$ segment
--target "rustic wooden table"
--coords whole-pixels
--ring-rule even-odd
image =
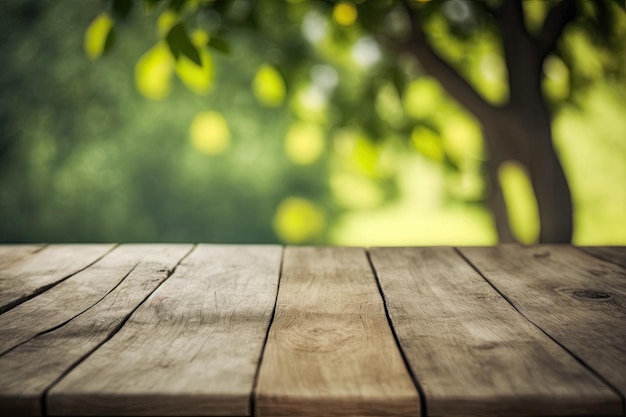
[[[626,247],[521,246],[509,245],[487,248],[322,248],[227,245],[0,245],[0,415],[186,415],[291,416],[295,415],[440,416],[623,416],[626,387]]]

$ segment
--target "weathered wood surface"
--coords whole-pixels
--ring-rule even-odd
[[[322,415],[379,416],[420,415],[419,397],[397,347],[385,315],[383,302],[364,250],[356,248],[287,248],[283,259],[283,269],[275,314],[260,369],[256,401],[256,416],[271,416]]]
[[[66,278],[86,268],[112,249],[114,245],[51,245],[39,252],[26,258],[24,262],[18,261],[0,269],[0,313],[1,313],[45,290]]]
[[[583,253],[576,248],[564,245],[546,245],[531,247],[511,245],[489,248],[464,248],[460,250],[500,292],[529,320],[557,341],[579,359],[592,368],[624,396],[626,395],[626,269]]]
[[[0,354],[40,334],[63,324],[69,320],[85,311],[104,297],[130,273],[146,254],[146,246],[136,245],[118,246],[113,251],[89,268],[78,273],[65,280],[48,290],[15,307],[11,310],[0,316]],[[69,249],[65,249],[61,254],[66,256]],[[77,258],[83,255],[78,251]]]
[[[41,415],[44,391],[67,371],[111,336],[143,300],[162,283],[185,255],[192,249],[192,245],[125,245],[118,248],[107,257],[114,260],[109,266],[116,262],[121,268],[110,267],[103,270],[102,274],[109,274],[114,280],[126,274],[126,269],[122,265],[132,266],[132,269],[119,285],[82,314],[76,316],[63,326],[37,336],[0,357],[0,375],[11,375],[11,378],[0,378],[0,410],[13,416],[26,415]],[[85,296],[85,286],[78,288],[71,296],[79,299]]]
[[[376,248],[370,250],[373,265],[379,279],[392,323],[406,357],[426,396],[429,416],[493,416],[528,415],[554,416],[571,415],[621,415],[621,399],[592,373],[543,333],[527,321],[451,248]]]
[[[600,259],[608,261],[620,266],[626,269],[626,246],[603,247],[601,246],[590,246],[586,247],[581,247],[580,249]]]
[[[22,245],[0,245],[0,268],[5,268],[9,265],[29,256],[44,248],[44,245],[28,245],[24,244]]]
[[[120,331],[52,388],[47,397],[48,414],[53,415],[90,415],[95,414],[132,415],[249,415],[250,398],[255,374],[273,309],[277,290],[282,248],[277,246],[223,246],[199,245],[178,267],[175,273],[152,294],[135,312]]]
[[[626,384],[626,269],[622,266],[624,248],[508,245],[492,248],[379,248],[370,250],[371,266],[364,248],[283,248],[278,246],[178,245],[0,245],[0,364],[0,415],[250,415],[267,416],[306,415],[553,416],[557,415],[624,416],[623,403]]]

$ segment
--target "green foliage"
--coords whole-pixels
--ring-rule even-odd
[[[225,40],[218,37],[213,36],[209,38],[208,46],[209,46],[220,52],[228,55],[231,52],[229,43]]]
[[[133,7],[133,0],[112,0],[112,10],[114,14],[121,19],[126,19],[129,15]]]
[[[89,2],[59,3],[5,2],[1,3],[0,32],[5,42],[2,53],[0,124],[0,241],[179,241],[331,243],[363,245],[378,244],[486,244],[495,242],[495,233],[485,205],[484,162],[486,158],[478,123],[443,91],[411,55],[390,46],[406,38],[408,21],[396,1],[322,2],[147,0],[144,4],[115,0],[106,11]],[[625,18],[612,3],[604,6],[584,6],[588,17],[572,23],[545,67],[544,89],[555,111],[555,133],[574,192],[580,228],[576,243],[624,243],[626,225],[624,192],[626,149],[623,145],[624,73]],[[499,38],[484,3],[469,3],[469,20],[455,19],[451,0],[416,4],[426,12],[426,23],[433,46],[494,105],[507,100],[506,73]],[[92,28],[93,16],[106,16],[87,55],[101,60],[94,65],[76,52]],[[525,2],[527,20],[539,28],[552,2]],[[520,199],[518,218],[529,219],[528,192],[519,176],[510,183],[522,184],[512,198]],[[612,18],[610,35],[593,34],[593,26]],[[533,226],[521,226],[521,234],[532,240]],[[111,47],[114,31],[118,41]]]
[[[184,55],[192,61],[198,66],[202,65],[199,53],[189,38],[184,25],[181,23],[176,23],[169,31],[166,37],[167,43],[173,56],[178,59],[180,55]]]

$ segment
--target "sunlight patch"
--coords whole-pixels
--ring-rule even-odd
[[[303,165],[311,164],[319,159],[324,149],[324,132],[318,124],[305,122],[300,122],[293,123],[288,131],[285,141],[285,151],[288,157],[293,163]]]
[[[503,191],[507,212],[512,233],[521,243],[528,244],[536,243],[539,235],[540,227],[538,210],[534,193],[529,177],[524,167],[519,163],[512,161],[507,161],[500,166],[499,171],[499,180]]]
[[[135,81],[138,91],[147,98],[155,100],[164,100],[169,94],[171,86],[171,77],[174,67],[174,61],[165,42],[160,42],[140,57],[135,67]]]
[[[108,43],[112,42],[113,21],[107,13],[101,13],[94,19],[85,32],[84,41],[84,48],[85,52],[90,59],[94,60],[100,57],[104,53]]]
[[[228,149],[230,141],[230,133],[228,125],[224,117],[219,112],[206,111],[208,112],[202,112],[196,115],[193,120],[190,127],[190,139],[193,146],[199,152],[209,155],[215,155],[223,153]]]
[[[325,220],[323,212],[309,200],[297,197],[288,197],[281,202],[277,209],[274,219],[274,228],[278,236],[283,242],[292,243],[300,243],[312,240],[316,238],[322,233],[325,226]]]
[[[211,90],[213,85],[214,75],[214,68],[212,58],[206,47],[198,50],[202,66],[197,65],[183,54],[179,57],[176,63],[175,68],[176,73],[181,81],[185,84],[188,89],[199,95],[207,95]]]
[[[333,17],[336,22],[343,26],[350,26],[354,24],[357,18],[358,14],[356,7],[352,4],[348,2],[339,2],[334,6],[333,11]]]
[[[280,106],[283,102],[285,97],[286,91],[285,83],[281,75],[275,67],[265,64],[260,67],[255,76],[253,82],[253,93],[260,103],[269,107],[275,107]]]
[[[404,98],[403,102],[405,110],[409,115],[415,118],[424,118],[433,114],[442,98],[442,93],[439,84],[431,78],[423,77],[411,82],[407,87],[404,93]]]

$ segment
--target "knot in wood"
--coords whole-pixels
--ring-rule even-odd
[[[589,290],[576,290],[572,292],[575,298],[587,300],[596,300],[600,301],[609,299],[613,296],[610,293],[601,291]]]

